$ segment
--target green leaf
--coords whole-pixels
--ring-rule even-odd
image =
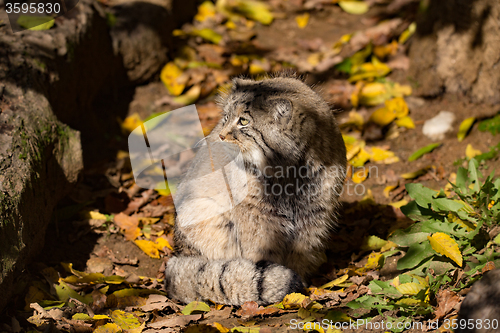
[[[499,114],[494,117],[489,119],[483,120],[485,121],[480,122],[478,127],[480,131],[484,132],[487,131],[494,135],[500,133],[500,114]]]
[[[210,311],[210,308],[206,303],[197,301],[193,301],[184,307],[184,309],[180,312],[185,315],[189,315],[193,313],[208,312]]]
[[[415,243],[410,246],[405,256],[399,259],[397,263],[397,269],[400,270],[411,269],[418,265],[423,261],[436,254],[428,241],[421,243]]]
[[[433,196],[438,193],[433,190],[423,186],[422,184],[414,183],[409,183],[405,185],[406,189],[411,198],[415,200],[418,205],[422,207],[427,208],[431,205],[434,199]]]
[[[432,152],[435,149],[441,145],[441,143],[433,143],[418,150],[411,155],[408,159],[409,162],[416,160],[421,157],[425,154]]]
[[[478,163],[474,158],[469,161],[469,168],[470,182],[474,184],[473,186],[473,190],[474,192],[478,192],[480,188],[479,185],[479,177],[477,169],[478,165]]]
[[[399,246],[408,247],[416,243],[420,243],[426,240],[429,233],[421,232],[417,232],[411,233],[411,227],[404,230],[399,229],[394,232],[389,239],[391,241],[395,243]]]
[[[20,15],[18,19],[17,20],[17,24],[22,27],[27,29],[34,30],[47,30],[51,28],[54,24],[54,18],[49,16],[38,16]]]
[[[365,14],[369,9],[369,5],[366,3],[362,1],[341,1],[337,3],[344,11],[350,14],[359,15]]]
[[[352,63],[350,58],[347,58],[338,64],[334,66],[335,69],[341,72],[348,74],[350,74],[352,66]]]
[[[379,294],[384,295],[388,297],[396,299],[402,297],[403,295],[394,287],[387,282],[382,281],[378,280],[371,280],[368,286],[374,295],[375,294]]]

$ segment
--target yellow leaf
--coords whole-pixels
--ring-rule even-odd
[[[348,43],[350,40],[352,36],[352,34],[345,34],[333,45],[332,50],[333,48],[333,53],[336,54],[340,53],[344,45]]]
[[[359,153],[361,149],[365,146],[365,142],[363,140],[357,141],[354,137],[346,135],[343,135],[343,137],[346,148],[347,153],[346,154],[347,160],[350,160]]]
[[[457,265],[461,267],[463,262],[462,255],[456,242],[456,241],[446,234],[441,232],[437,232],[432,235],[427,237],[428,238],[433,249],[440,254],[444,255],[454,261]]]
[[[155,243],[158,249],[162,251],[164,247],[170,248],[168,249],[173,250],[173,248],[170,244],[167,239],[163,237],[160,237],[156,239]]]
[[[371,153],[371,160],[375,162],[384,162],[388,159],[391,163],[397,162],[393,160],[389,160],[395,156],[393,152],[377,147],[369,147],[371,148],[367,148],[367,152]],[[384,164],[388,164],[390,163],[386,163]]]
[[[349,275],[347,274],[344,275],[332,281],[325,284],[319,288],[320,290],[323,289],[329,288],[340,285],[341,284],[346,281],[349,277]]]
[[[409,26],[400,36],[398,40],[398,41],[400,44],[404,44],[415,32],[417,27],[415,22],[412,22]]]
[[[295,309],[300,308],[301,305],[304,300],[308,298],[304,295],[300,293],[292,293],[285,296],[282,303],[285,309]]]
[[[391,84],[389,83],[385,83],[387,84],[387,88],[391,95],[395,97],[400,97],[407,96],[411,95],[412,91],[411,87],[407,85],[401,85],[398,83]]]
[[[338,4],[344,11],[350,14],[359,15],[365,14],[369,9],[369,5],[366,3],[362,1],[339,1]]]
[[[383,102],[391,97],[389,93],[385,84],[377,82],[372,83],[368,83],[362,86],[359,93],[359,103],[365,105],[372,106],[377,105]]]
[[[482,154],[483,153],[479,150],[473,148],[471,144],[468,144],[466,148],[466,152],[465,152],[467,159],[471,159],[478,155]]]
[[[160,220],[160,218],[144,217],[138,217],[139,222],[145,224],[154,224]]]
[[[413,282],[409,282],[411,283],[407,283],[401,284],[397,286],[396,287],[397,290],[404,295],[415,295],[419,292],[425,288],[421,285],[421,284]]]
[[[383,246],[387,244],[388,241],[380,238],[374,235],[370,235],[365,238],[363,243],[361,247],[362,250],[367,251],[371,251],[380,250]]]
[[[260,1],[248,0],[235,0],[231,1],[225,0],[219,0],[216,2],[216,6],[219,11],[227,16],[232,17],[236,17],[242,15],[247,18],[252,20],[257,21],[265,25],[271,24],[274,18],[272,13],[270,12],[268,4]]]
[[[471,231],[475,229],[475,225],[468,221],[464,221],[459,218],[452,213],[449,213],[448,216],[448,221],[455,223],[466,229],[467,231]]]
[[[99,326],[94,330],[94,333],[117,333],[122,332],[122,329],[117,325],[113,323],[107,323],[107,324]]]
[[[395,112],[391,110],[386,107],[382,107],[373,112],[369,119],[372,122],[380,126],[385,126],[392,122],[396,117],[396,116]]]
[[[49,16],[24,15],[19,15],[17,20],[17,24],[22,27],[33,31],[48,30],[54,25],[55,21],[53,17]]]
[[[353,173],[352,177],[352,181],[359,184],[366,180],[368,176],[368,170],[367,170],[363,168],[363,169]]]
[[[411,117],[407,116],[403,117],[400,117],[402,118],[396,120],[396,125],[400,127],[403,127],[411,129],[415,128],[415,125]]]
[[[430,166],[426,166],[428,167],[425,167],[416,171],[407,173],[401,174],[401,177],[405,179],[413,179],[418,177],[426,173],[427,173],[430,168]]]
[[[156,244],[151,241],[145,240],[134,240],[134,243],[144,252],[149,256],[152,258],[159,259],[160,257],[158,249],[156,245]]]
[[[383,195],[387,198],[391,197],[390,196],[390,192],[396,188],[399,184],[395,185],[392,185],[386,186],[384,190],[383,191]]]
[[[174,96],[178,96],[184,91],[187,78],[181,76],[182,72],[180,68],[173,62],[168,62],[163,68],[160,74],[160,78],[167,88],[170,94]]]
[[[200,95],[201,91],[201,86],[199,85],[194,85],[193,87],[189,89],[186,93],[180,96],[175,97],[174,100],[175,103],[183,105],[187,105],[195,103],[198,99]]]
[[[192,302],[191,302],[187,305],[184,308],[181,312],[182,314],[187,315],[191,315],[192,313],[209,312],[210,308],[206,303],[198,301],[194,301]]]
[[[349,112],[348,117],[347,119],[340,124],[341,129],[342,128],[350,126],[353,126],[359,129],[362,129],[364,122],[363,116],[354,110],[353,110]]]
[[[234,21],[230,20],[228,20],[225,25],[227,28],[233,30],[237,28],[236,23],[235,25]]]
[[[111,312],[110,316],[114,323],[118,325],[121,329],[125,331],[125,330],[129,332],[138,328],[142,325],[141,324],[137,318],[131,313],[126,312],[121,310],[115,310]]]
[[[82,213],[81,214],[82,218],[87,219],[100,219],[105,220],[107,219],[105,215],[95,211],[87,211]]]
[[[392,71],[387,65],[381,62],[374,56],[371,63],[365,63],[358,66],[353,66],[351,72],[351,77],[347,80],[350,82],[354,82],[365,79],[379,78],[385,76]]]
[[[373,252],[368,256],[368,260],[364,267],[360,268],[355,271],[358,273],[364,273],[371,270],[377,269],[380,265],[382,260],[383,260],[383,256],[381,253],[377,252]]]
[[[126,119],[122,122],[121,122],[120,126],[123,131],[128,133],[132,132],[132,131],[143,123],[140,117],[137,113],[135,113],[131,115],[125,118]]]
[[[209,18],[214,17],[216,13],[216,9],[214,4],[210,1],[205,1],[200,5],[198,7],[198,12],[195,16],[195,20],[202,22]]]
[[[309,13],[304,13],[304,14],[296,16],[295,19],[297,23],[298,27],[302,29],[306,27],[308,23],[309,17],[310,17]]]
[[[386,107],[396,115],[396,118],[400,118],[405,117],[408,115],[409,110],[407,105],[405,101],[402,97],[396,97],[392,99],[385,102]]]
[[[317,53],[313,53],[311,54],[307,57],[307,61],[310,65],[314,67],[319,64],[319,63],[321,60],[322,54],[318,52]]]
[[[349,163],[354,167],[360,167],[364,166],[367,161],[371,158],[371,156],[364,148],[360,148],[360,150],[358,154],[351,159]]]
[[[204,28],[202,29],[193,29],[190,33],[190,35],[194,36],[198,36],[202,38],[215,44],[219,44],[222,39],[222,36],[213,30],[209,28]]]
[[[390,44],[375,46],[373,50],[373,52],[378,58],[382,59],[389,55],[394,55],[396,54],[399,47],[399,45],[397,41],[393,40]]]
[[[218,332],[225,333],[226,333],[230,331],[229,329],[223,326],[219,323],[217,322],[213,322],[212,325],[220,331]]]
[[[463,141],[464,139],[467,135],[470,129],[474,123],[475,121],[475,117],[471,117],[466,119],[460,124],[459,129],[457,136],[459,142]]]
[[[397,244],[391,241],[388,241],[380,250],[381,252],[385,252],[391,250],[393,248],[397,247]]]
[[[403,199],[402,200],[392,203],[388,204],[391,206],[397,208],[399,208],[409,203],[408,202],[408,201]]]

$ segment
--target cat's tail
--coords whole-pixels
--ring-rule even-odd
[[[281,265],[266,261],[255,263],[241,258],[229,260],[209,260],[202,257],[188,257],[180,256],[171,258],[168,262],[165,272],[167,290],[170,297],[186,303],[196,300],[210,300],[218,304],[240,305],[248,301],[254,301],[261,305],[265,305],[282,301],[285,295],[294,292],[299,292],[305,287],[299,275],[292,270]]]

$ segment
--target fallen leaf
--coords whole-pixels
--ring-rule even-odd
[[[304,14],[296,16],[295,19],[297,23],[298,27],[302,29],[306,27],[308,23],[310,15],[308,14],[310,13],[304,13]]]
[[[19,16],[16,22],[20,26],[27,29],[35,31],[46,30],[50,29],[54,25],[55,21],[53,17],[49,16],[39,16],[23,15],[19,15]]]
[[[130,133],[137,128],[137,127],[142,125],[143,123],[140,117],[137,113],[135,113],[131,115],[127,117],[126,117],[124,121],[120,123],[120,126],[123,131],[127,133]]]
[[[127,240],[133,240],[137,238],[140,234],[139,222],[138,218],[133,216],[129,216],[123,213],[120,213],[115,215],[113,220],[116,225],[122,230]]]
[[[429,166],[422,168],[415,171],[402,174],[401,175],[402,178],[407,179],[414,179],[418,177],[427,173],[431,167]]]
[[[473,148],[471,144],[468,144],[466,148],[465,154],[466,154],[467,159],[469,159],[469,160],[475,157],[476,156],[481,155],[482,153],[481,151]]]
[[[209,18],[210,18],[214,17],[216,13],[216,9],[214,3],[210,1],[205,1],[200,5],[198,7],[198,11],[194,18],[198,21],[202,22]]]
[[[454,261],[457,265],[461,267],[463,262],[462,255],[456,242],[456,241],[446,234],[441,232],[436,232],[431,236],[426,236],[430,242],[432,247],[436,252],[449,258]]]
[[[200,85],[196,85],[191,88],[184,94],[176,97],[173,99],[174,103],[182,105],[188,105],[192,104],[196,102],[200,96],[201,92],[201,87]]]
[[[215,44],[219,44],[221,41],[223,37],[219,34],[213,30],[209,28],[205,28],[201,29],[193,29],[190,33],[190,35],[197,36],[198,36],[206,40]]]
[[[448,289],[440,289],[436,298],[437,300],[437,308],[434,314],[436,319],[440,319],[444,317],[455,309],[459,305],[460,301],[460,297],[454,292]]]
[[[383,195],[387,198],[391,197],[390,196],[390,192],[399,186],[399,184],[395,184],[397,185],[392,185],[386,186],[384,190],[383,191]]]
[[[147,240],[134,240],[134,243],[145,253],[152,258],[159,259],[160,257],[159,252],[157,246],[154,242]]]
[[[396,125],[400,127],[404,127],[410,129],[416,128],[415,127],[415,125],[411,117],[407,116],[399,118],[395,121]]]
[[[418,159],[423,156],[423,155],[431,152],[435,149],[441,145],[441,143],[433,143],[422,148],[413,153],[408,159],[409,162],[414,161]]]
[[[190,315],[193,313],[205,312],[209,312],[210,308],[206,303],[197,301],[193,301],[184,307],[184,309],[180,312],[185,315]]]
[[[343,283],[349,278],[349,275],[347,274],[344,275],[336,279],[325,284],[318,289],[321,289],[319,290],[333,287]]]
[[[158,329],[164,327],[182,327],[186,326],[193,321],[196,321],[202,318],[202,314],[196,314],[192,315],[176,316],[175,317],[167,319],[159,320],[155,322],[151,323],[148,324],[148,327],[154,328]]]
[[[116,324],[123,330],[131,333],[136,332],[141,332],[137,330],[137,329],[141,327],[141,322],[131,313],[126,312],[121,310],[115,310],[111,312],[110,316],[114,323]]]
[[[182,72],[180,68],[173,62],[168,62],[163,68],[160,74],[160,78],[167,88],[170,93],[174,96],[178,96],[184,91],[186,83],[188,78],[184,76],[182,76]]]
[[[338,4],[344,11],[350,14],[359,15],[365,14],[369,9],[369,5],[365,2],[361,1],[339,1]]]
[[[114,323],[108,323],[97,327],[94,331],[96,333],[117,333],[122,332],[122,330],[119,326]]]
[[[220,12],[230,17],[232,17],[241,15],[252,20],[257,21],[265,25],[271,24],[274,18],[273,14],[270,12],[269,7],[266,3],[258,1],[250,0],[235,0],[231,1],[227,0],[217,0],[216,5]]]
[[[415,22],[412,22],[409,26],[400,36],[398,40],[399,45],[400,44],[404,44],[415,32],[417,27]]]
[[[307,296],[304,295],[300,293],[292,293],[285,296],[282,303],[285,309],[299,309],[303,301],[307,299]]]
[[[352,181],[355,183],[359,184],[366,180],[368,176],[369,173],[367,169],[363,168],[363,169],[354,172],[352,176]]]
[[[459,142],[463,141],[464,140],[475,121],[475,117],[470,117],[461,122],[457,136]]]

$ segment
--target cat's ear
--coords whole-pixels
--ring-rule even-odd
[[[275,99],[272,103],[273,110],[274,114],[274,117],[276,121],[285,122],[285,123],[289,121],[291,117],[292,113],[292,104],[289,100],[285,99]]]

